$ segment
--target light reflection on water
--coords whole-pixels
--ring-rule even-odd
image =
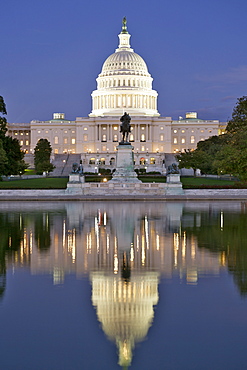
[[[232,310],[238,310],[238,306],[247,293],[247,249],[245,245],[247,220],[246,203],[207,203],[185,203],[85,202],[21,203],[15,204],[0,203],[1,240],[0,273],[0,292],[2,299],[2,308],[7,312],[11,294],[15,289],[15,276],[20,276],[20,271],[29,271],[28,278],[31,282],[32,277],[43,277],[46,285],[48,275],[54,288],[63,288],[63,299],[67,300],[67,282],[72,276],[78,281],[91,282],[91,301],[86,302],[85,314],[92,303],[104,334],[117,346],[118,360],[109,364],[102,362],[96,368],[117,368],[117,361],[120,367],[149,368],[146,361],[140,365],[135,357],[135,346],[146,338],[151,327],[158,319],[154,312],[169,306],[169,302],[164,303],[165,292],[170,290],[167,284],[174,288],[170,294],[176,290],[188,300],[192,292],[185,287],[195,287],[200,297],[200,281],[202,286],[211,278],[209,285],[215,284],[215,277],[221,284],[226,276],[233,276],[236,305]],[[160,350],[159,357],[152,361],[152,368],[184,369],[197,368],[188,363],[191,358],[182,363],[179,354],[177,359],[167,357],[167,364]],[[51,365],[53,357],[50,352],[45,369],[71,369],[83,368],[80,355],[75,361],[77,365],[66,365],[62,353],[56,365]],[[21,359],[26,369],[40,368],[30,359]],[[23,365],[6,362],[5,369],[23,369]],[[231,279],[227,278],[227,285],[223,285],[223,290],[232,289]],[[85,369],[95,368],[90,362],[83,365]],[[63,314],[67,308],[60,306],[58,314]],[[139,352],[142,346],[148,346],[148,340],[137,347]],[[193,300],[191,310],[198,310]],[[156,342],[162,340],[159,333]],[[63,345],[67,345],[65,334]],[[213,300],[209,293],[207,300]],[[178,284],[184,287],[182,292]],[[78,341],[77,337],[72,337],[74,341]],[[54,330],[61,330],[55,325]],[[205,370],[210,365],[205,363]],[[174,313],[179,308],[174,307]],[[74,320],[81,319],[75,316]]]

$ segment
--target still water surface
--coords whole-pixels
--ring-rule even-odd
[[[246,369],[247,353],[247,210],[245,202],[180,203],[98,202],[19,202],[15,203],[0,203],[0,368],[6,370],[102,370],[127,368],[141,370]]]

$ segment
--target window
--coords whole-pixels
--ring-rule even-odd
[[[104,142],[108,141],[107,140],[106,134],[103,134],[102,137],[102,141]]]
[[[105,165],[105,158],[101,158],[100,160],[102,165]]]
[[[141,126],[141,130],[144,130],[146,128],[143,126]]]
[[[117,142],[118,140],[118,135],[114,134],[116,135],[113,135],[113,142]]]
[[[67,130],[65,130],[64,133],[67,134]]]
[[[102,151],[105,152],[106,152],[106,148],[107,149],[105,145],[103,146],[102,147]]]
[[[141,142],[145,142],[145,134],[141,134]]]
[[[42,133],[40,132],[42,131],[38,130],[38,134]]]
[[[64,144],[67,144],[68,142],[68,138],[64,138]]]
[[[47,135],[49,131],[47,130],[45,132]]]
[[[160,141],[164,141],[164,135],[162,133],[160,136]]]
[[[58,154],[58,149],[55,149],[54,152],[56,154]]]
[[[113,126],[113,130],[117,131],[116,130],[119,128],[117,126]]]
[[[195,136],[192,135],[190,139],[190,143],[193,144],[195,143]]]
[[[103,126],[102,129],[105,130],[106,130],[106,126]]]
[[[89,161],[89,164],[95,164],[95,158],[91,158]]]
[[[75,144],[76,143],[76,139],[74,138],[71,139],[71,144]]]
[[[182,133],[186,132],[184,131],[186,130],[181,130]]]
[[[173,143],[176,144],[177,144],[178,141],[176,137],[173,139]]]
[[[30,135],[28,134],[30,133],[26,132],[26,136]]]
[[[86,127],[84,127],[84,131],[87,131],[89,129]]]
[[[72,134],[75,134],[75,130],[72,130]]]
[[[186,143],[185,142],[185,138],[182,138],[181,141],[182,144]]]
[[[205,131],[203,129],[199,132],[203,133]]]
[[[86,141],[84,142],[88,141],[88,136],[89,135],[85,134],[83,136],[83,141]]]
[[[145,151],[145,146],[141,146],[141,150],[142,152]]]
[[[163,126],[159,128],[162,130],[165,128]]]
[[[156,158],[152,157],[150,159],[150,164],[154,164],[153,165],[155,164],[155,159]]]
[[[25,143],[25,145],[29,145],[29,140],[26,140]]]
[[[177,133],[177,130],[176,129],[172,132]]]
[[[133,142],[134,141],[134,137],[133,134],[130,134],[129,139],[130,142]]]
[[[16,132],[13,134],[17,136],[19,134]]]
[[[54,144],[58,144],[59,143],[59,139],[58,136],[55,136],[54,139]]]
[[[23,140],[20,140],[20,144],[22,147],[23,144]]]
[[[23,132],[21,132],[20,135],[23,136]]]

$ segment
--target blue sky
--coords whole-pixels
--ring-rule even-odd
[[[7,106],[9,122],[28,122],[34,119],[47,120],[51,118],[53,112],[64,112],[67,118],[72,120],[79,116],[87,116],[91,110],[91,93],[96,87],[96,79],[106,58],[115,51],[118,45],[118,34],[121,30],[121,24],[123,16],[127,17],[128,30],[131,35],[131,45],[144,59],[154,80],[152,87],[158,91],[158,109],[162,116],[170,116],[174,119],[188,111],[197,111],[200,118],[226,120],[230,117],[237,98],[247,94],[247,49],[246,45],[247,31],[247,0],[241,0],[176,0],[170,1],[148,0],[87,0],[9,0],[1,3],[1,24],[0,93],[4,98]]]

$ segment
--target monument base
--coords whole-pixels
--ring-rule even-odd
[[[120,143],[117,148],[116,165],[116,169],[114,173],[113,174],[112,180],[109,181],[109,183],[140,183],[141,181],[137,178],[137,174],[134,170],[134,160],[133,147],[131,144],[127,143],[122,144]]]
[[[73,194],[84,194],[83,188],[84,182],[85,184],[85,179],[84,175],[80,175],[79,173],[71,173],[69,176],[69,182],[67,183],[67,187],[65,191],[66,193]]]

